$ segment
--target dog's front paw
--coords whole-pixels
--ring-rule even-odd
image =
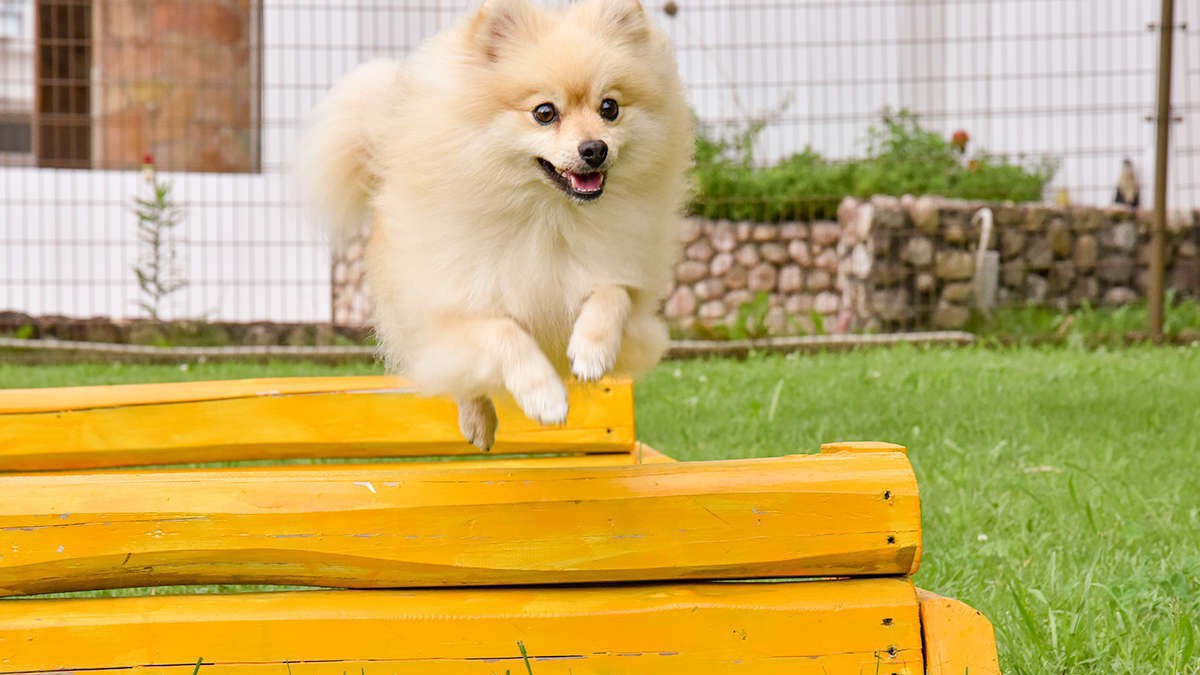
[[[611,371],[616,363],[621,346],[623,330],[630,311],[631,298],[625,289],[614,286],[605,286],[599,288],[585,301],[575,322],[568,345],[567,352],[573,374],[581,381],[590,382],[598,380]]]
[[[458,401],[459,424],[460,430],[466,440],[484,452],[489,451],[494,444],[496,430],[498,424],[495,408],[491,400],[486,396]]]
[[[544,425],[558,425],[565,422],[568,410],[567,395],[566,388],[548,362],[538,367],[530,368],[509,378],[506,386],[517,404],[528,417]]]
[[[568,346],[567,355],[571,363],[571,371],[580,381],[589,382],[598,380],[611,371],[615,363],[619,347],[619,340],[598,340],[586,337],[578,329],[572,336]]]

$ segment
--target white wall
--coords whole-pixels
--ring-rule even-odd
[[[936,2],[861,0],[677,0],[681,12],[671,20],[662,14],[658,0],[644,2],[676,40],[682,70],[701,118],[719,128],[767,114],[772,121],[762,136],[760,159],[770,160],[809,147],[840,158],[861,152],[864,133],[884,105],[906,105],[924,114],[928,126],[947,134],[960,127],[970,131],[975,146],[1002,153],[1050,154],[1063,160],[1054,187],[1066,186],[1076,202],[1108,203],[1121,158],[1129,155],[1144,168],[1144,191],[1148,199],[1154,127],[1142,119],[1153,110],[1157,37],[1144,26],[1157,18],[1158,2],[1119,0],[995,0],[991,2]],[[330,312],[327,252],[299,205],[286,172],[300,120],[326,88],[354,64],[377,54],[401,54],[424,36],[449,23],[467,1],[264,0],[262,174],[172,174],[176,197],[186,204],[186,222],[180,233],[190,287],[178,296],[172,315],[230,320],[327,321]],[[138,172],[43,170],[0,166],[0,308],[43,314],[136,316],[137,289],[132,269],[138,255],[130,198],[143,186]],[[1200,206],[1198,116],[1200,112],[1200,42],[1178,32],[1175,102],[1185,120],[1176,125],[1171,197],[1177,206]],[[1177,1],[1180,20],[1200,20],[1200,0]],[[10,86],[14,61],[5,57],[0,69]]]

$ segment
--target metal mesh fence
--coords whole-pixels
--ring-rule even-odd
[[[162,300],[162,317],[239,321],[330,321],[330,255],[294,190],[290,170],[299,125],[325,90],[354,65],[377,55],[402,55],[476,3],[464,0],[389,2],[379,0],[0,0],[0,311],[81,316],[139,317],[145,297],[135,272],[147,251],[138,233],[134,199],[151,197],[140,168],[149,154],[181,218],[164,243],[177,254],[171,273],[186,286]],[[704,133],[714,138],[753,138],[749,167],[766,166],[805,150],[839,161],[869,154],[869,131],[885,108],[913,110],[924,128],[945,139],[958,129],[968,131],[971,147],[1024,162],[1048,157],[1058,164],[1041,197],[1081,204],[1110,204],[1123,158],[1140,167],[1143,194],[1150,194],[1157,35],[1147,27],[1157,18],[1158,2],[1114,0],[645,0],[646,8],[674,39],[684,79]],[[1200,46],[1187,26],[1200,9],[1200,0],[1184,0],[1177,9],[1175,110],[1170,196],[1173,208],[1200,206],[1200,78]],[[733,186],[707,196],[711,204],[752,200]]]

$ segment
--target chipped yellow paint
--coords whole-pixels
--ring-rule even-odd
[[[443,586],[688,579],[907,574],[920,548],[920,517],[915,478],[907,458],[897,452],[866,455],[813,455],[769,459],[560,468],[407,469],[402,465],[266,467],[253,469],[0,475],[0,543],[0,595],[187,583],[276,583],[354,587]]]
[[[893,452],[907,453],[907,449],[904,446],[886,442],[868,441],[852,441],[848,442],[840,442],[826,443],[821,445],[821,453],[837,453],[841,452],[862,453]]]
[[[408,591],[302,592],[235,595],[0,601],[0,673],[41,673],[123,668],[188,675],[198,659],[203,658],[201,673],[224,675],[319,675],[409,673],[417,675],[498,675],[527,672],[519,650],[524,646],[534,675],[608,675],[612,673],[801,675],[874,673],[916,675],[922,672],[921,634],[915,595],[907,578],[783,583],[706,583],[515,589],[439,589]]]
[[[959,601],[943,597],[921,589],[917,589],[925,646],[925,667],[928,675],[959,675],[966,673],[973,675],[1000,675],[993,627],[986,617],[980,612]]]
[[[246,459],[388,457],[478,454],[477,450],[461,437],[454,405],[450,400],[420,397],[391,377],[266,380],[5,391],[0,394],[0,445],[0,470],[23,471],[209,462]],[[566,425],[546,428],[525,417],[510,399],[497,400],[500,427],[493,453],[631,452],[635,444],[632,387],[628,381],[608,381],[593,385],[574,385],[570,390],[570,412]]]

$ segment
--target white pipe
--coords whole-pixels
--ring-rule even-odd
[[[989,207],[982,207],[971,217],[971,223],[979,222],[982,224],[979,242],[976,253],[975,270],[976,278],[979,275],[982,269],[984,257],[989,247],[993,226],[993,213]]]

